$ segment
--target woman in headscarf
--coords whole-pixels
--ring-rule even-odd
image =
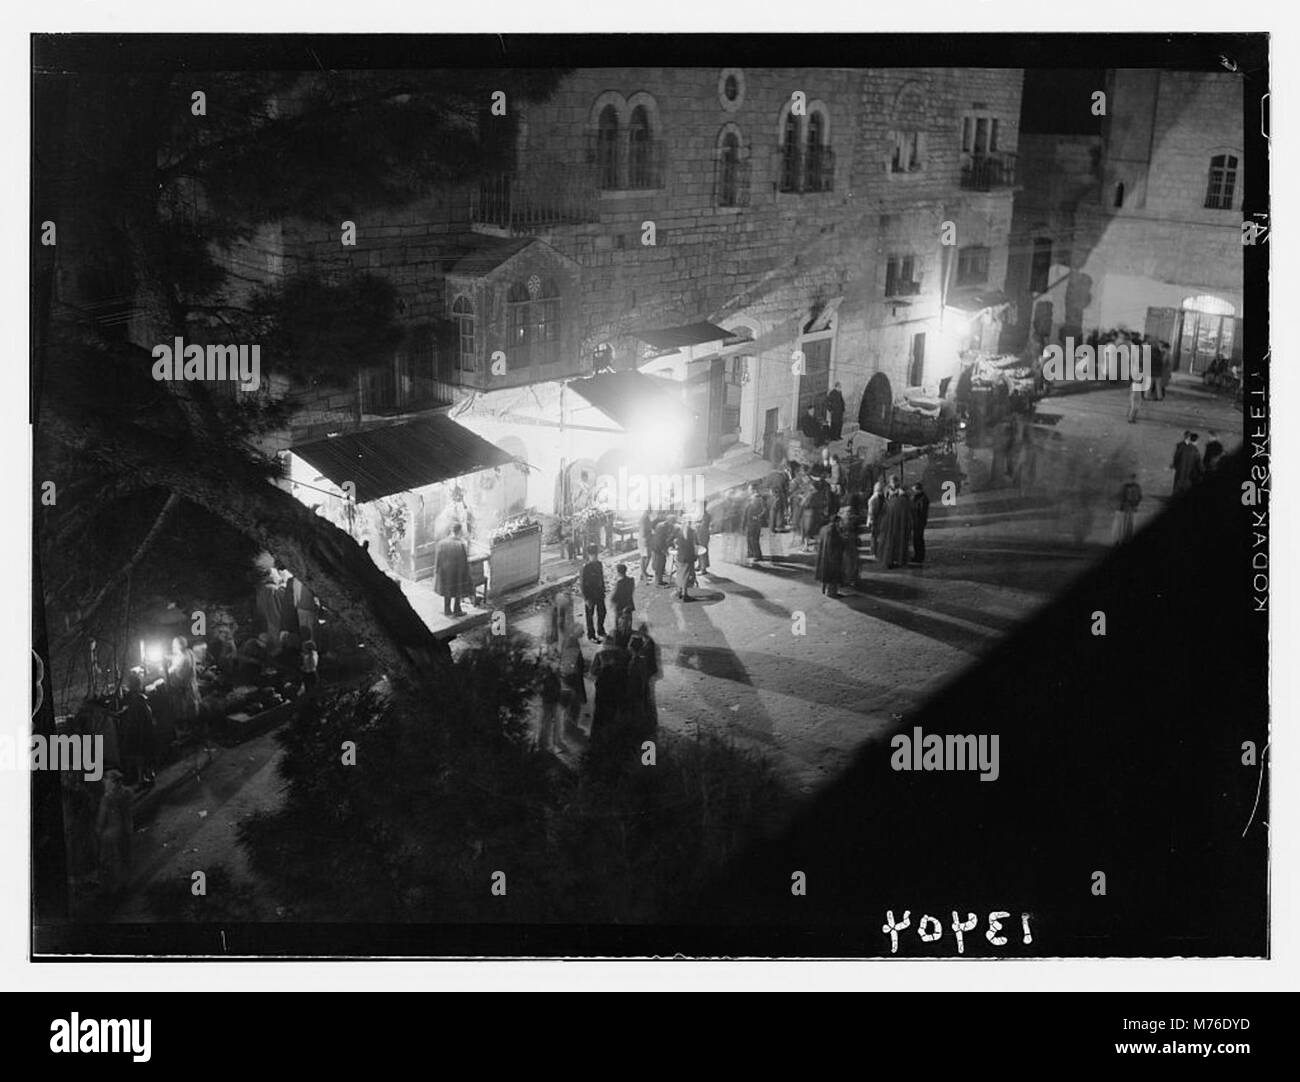
[[[912,510],[911,502],[897,474],[891,474],[884,495],[884,506],[880,534],[880,560],[888,569],[906,565],[908,561],[908,548],[910,541]]]

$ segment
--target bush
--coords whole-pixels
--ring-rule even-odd
[[[522,641],[506,637],[465,653],[449,669],[445,696],[426,713],[409,710],[372,691],[344,693],[304,711],[282,736],[286,752],[279,767],[289,793],[282,809],[250,818],[240,830],[254,869],[268,876],[303,918],[377,921],[631,922],[652,920],[677,908],[754,835],[777,825],[789,801],[765,761],[711,735],[692,739],[658,734],[656,766],[641,766],[639,745],[627,748],[617,762],[590,762],[573,774],[535,749],[526,719],[537,670]],[[494,898],[489,889],[495,871],[507,873],[507,896]],[[355,743],[355,765],[344,765],[346,741]]]

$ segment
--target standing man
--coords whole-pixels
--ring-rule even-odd
[[[1184,442],[1176,450],[1171,468],[1175,471],[1173,494],[1176,495],[1188,489],[1201,479],[1203,470],[1200,453],[1196,445],[1198,434],[1188,432]]]
[[[743,522],[746,536],[747,552],[747,561],[750,566],[763,558],[760,544],[763,522],[766,512],[766,506],[756,482],[751,487],[751,497],[745,509]]]
[[[814,445],[820,447],[825,440],[824,433],[824,427],[821,421],[817,418],[814,405],[810,403],[806,408],[805,412],[799,421],[799,430],[803,436],[813,441]]]
[[[675,523],[671,517],[665,517],[654,528],[651,539],[651,564],[653,569],[656,585],[662,587],[670,585],[665,579],[668,552],[670,541]]]
[[[817,536],[817,553],[815,567],[815,578],[820,582],[823,595],[833,598],[840,598],[839,588],[843,574],[843,548],[844,542],[838,521],[831,517],[820,529]]]
[[[581,589],[584,601],[587,637],[591,641],[599,641],[605,638],[606,633],[604,628],[606,613],[605,599],[606,585],[603,566],[599,560],[599,545],[589,545],[587,550],[589,558],[581,573]],[[597,619],[593,624],[593,613]]]
[[[693,575],[695,560],[695,546],[692,536],[692,530],[688,527],[678,530],[675,538],[676,554],[676,573],[677,589],[674,596],[683,602],[692,600],[689,594],[689,584]]]
[[[591,731],[591,750],[598,754],[609,747],[626,716],[628,671],[631,658],[629,651],[618,644],[613,637],[605,637],[603,645],[593,659],[591,671],[596,686]]]
[[[919,565],[924,564],[926,551],[924,534],[928,519],[930,500],[922,484],[918,482],[912,486],[912,507],[913,517],[912,530],[914,554],[914,562]]]
[[[1210,439],[1204,452],[1203,465],[1204,474],[1208,474],[1214,471],[1224,452],[1223,446],[1216,432],[1209,432]]]
[[[459,521],[452,523],[450,535],[438,542],[435,551],[435,574],[434,591],[443,597],[445,615],[463,616],[462,597],[469,593],[470,575],[467,546],[462,536],[463,526]]]
[[[846,407],[841,388],[841,383],[837,381],[826,397],[826,408],[829,419],[829,428],[828,437],[831,441],[840,440],[842,433],[843,419]]]
[[[625,642],[631,635],[631,624],[634,607],[634,581],[628,576],[626,563],[618,563],[615,568],[617,577],[611,597],[611,603],[615,613],[616,637]]]

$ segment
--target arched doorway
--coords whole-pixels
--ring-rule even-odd
[[[869,381],[862,397],[858,418],[859,427],[864,431],[877,435],[888,437],[890,432],[892,417],[892,391],[888,378],[882,373],[877,372]]]

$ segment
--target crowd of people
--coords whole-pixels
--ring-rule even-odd
[[[561,592],[552,605],[539,656],[538,690],[541,707],[538,743],[545,750],[558,751],[563,744],[562,730],[576,737],[582,736],[581,721],[588,701],[592,702],[588,743],[590,755],[604,759],[654,736],[659,723],[654,687],[661,674],[658,647],[644,620],[634,626],[635,584],[625,563],[618,563],[611,600],[615,613],[614,633],[605,633],[605,581],[600,563],[592,552],[581,579],[588,640],[599,644],[589,664],[583,652],[582,629],[575,616],[572,596]],[[593,695],[588,697],[587,680],[593,685]]]

